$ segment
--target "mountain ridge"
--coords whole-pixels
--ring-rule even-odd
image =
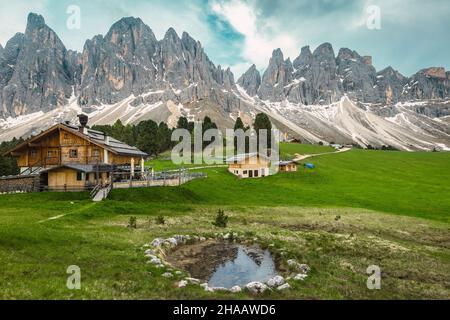
[[[401,149],[432,149],[437,146],[449,146],[450,129],[446,117],[450,115],[449,72],[439,66],[423,69],[407,78],[390,66],[377,72],[372,64],[372,57],[359,55],[356,51],[342,47],[336,55],[331,43],[323,43],[313,51],[307,46],[303,47],[298,57],[285,59],[281,49],[274,50],[268,67],[262,75],[253,64],[237,81],[229,68],[224,69],[211,61],[200,43],[184,31],[180,37],[173,28],[169,28],[163,38],[158,40],[151,29],[140,18],[126,17],[115,22],[105,35],[97,35],[86,41],[82,52],[68,50],[52,29],[46,25],[43,16],[30,13],[25,33],[17,33],[0,52],[0,140],[33,134],[56,121],[71,120],[80,112],[89,114],[92,124],[110,124],[119,119],[126,124],[148,119],[165,122],[174,127],[179,116],[186,116],[191,120],[199,120],[208,114],[221,128],[232,127],[237,117],[241,117],[246,124],[251,124],[256,113],[263,111],[269,113],[276,126],[288,135],[301,138],[308,142],[329,141],[359,144],[363,146],[392,144]],[[385,129],[397,132],[402,136],[415,135],[421,139],[410,139],[402,144],[390,134],[381,134]],[[336,119],[331,115],[324,116],[321,107],[332,110],[346,119]],[[369,129],[362,138],[350,130],[361,126]],[[351,114],[335,106],[340,103],[352,110]],[[381,129],[379,142],[371,132]]]

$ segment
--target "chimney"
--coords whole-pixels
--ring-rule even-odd
[[[86,128],[88,121],[88,116],[83,114],[79,114],[78,117],[80,123],[79,130],[80,133],[87,134],[87,126]]]
[[[110,137],[109,136],[105,134],[104,137],[104,142],[107,146],[110,142]]]

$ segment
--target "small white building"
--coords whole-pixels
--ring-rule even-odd
[[[236,176],[240,178],[256,178],[265,177],[270,175],[270,160],[266,157],[262,156],[257,153],[251,153],[247,154],[243,154],[237,155],[231,158],[227,159],[228,167],[228,171]]]

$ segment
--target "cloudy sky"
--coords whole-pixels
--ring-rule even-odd
[[[450,1],[446,0],[242,0],[21,0],[11,1],[1,0],[0,25],[0,42],[3,46],[15,33],[24,31],[28,12],[36,12],[44,16],[48,25],[54,29],[69,49],[81,50],[86,39],[98,34],[105,34],[114,22],[125,16],[138,16],[152,28],[158,38],[162,38],[169,27],[174,27],[179,34],[184,30],[201,41],[212,61],[223,66],[230,66],[237,77],[253,63],[261,70],[265,68],[274,49],[281,48],[286,57],[296,58],[303,46],[310,45],[313,50],[323,42],[331,42],[337,54],[340,47],[348,47],[364,55],[372,55],[375,67],[379,70],[391,65],[407,76],[423,68],[431,66],[442,66],[450,70],[450,43],[449,39],[450,25]],[[71,29],[67,28],[67,8],[72,5],[78,6],[81,13],[81,29]]]

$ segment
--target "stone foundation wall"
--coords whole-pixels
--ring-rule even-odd
[[[8,177],[0,178],[0,193],[28,192],[40,192],[40,179],[39,174],[35,176],[28,176],[20,177],[22,176]]]

